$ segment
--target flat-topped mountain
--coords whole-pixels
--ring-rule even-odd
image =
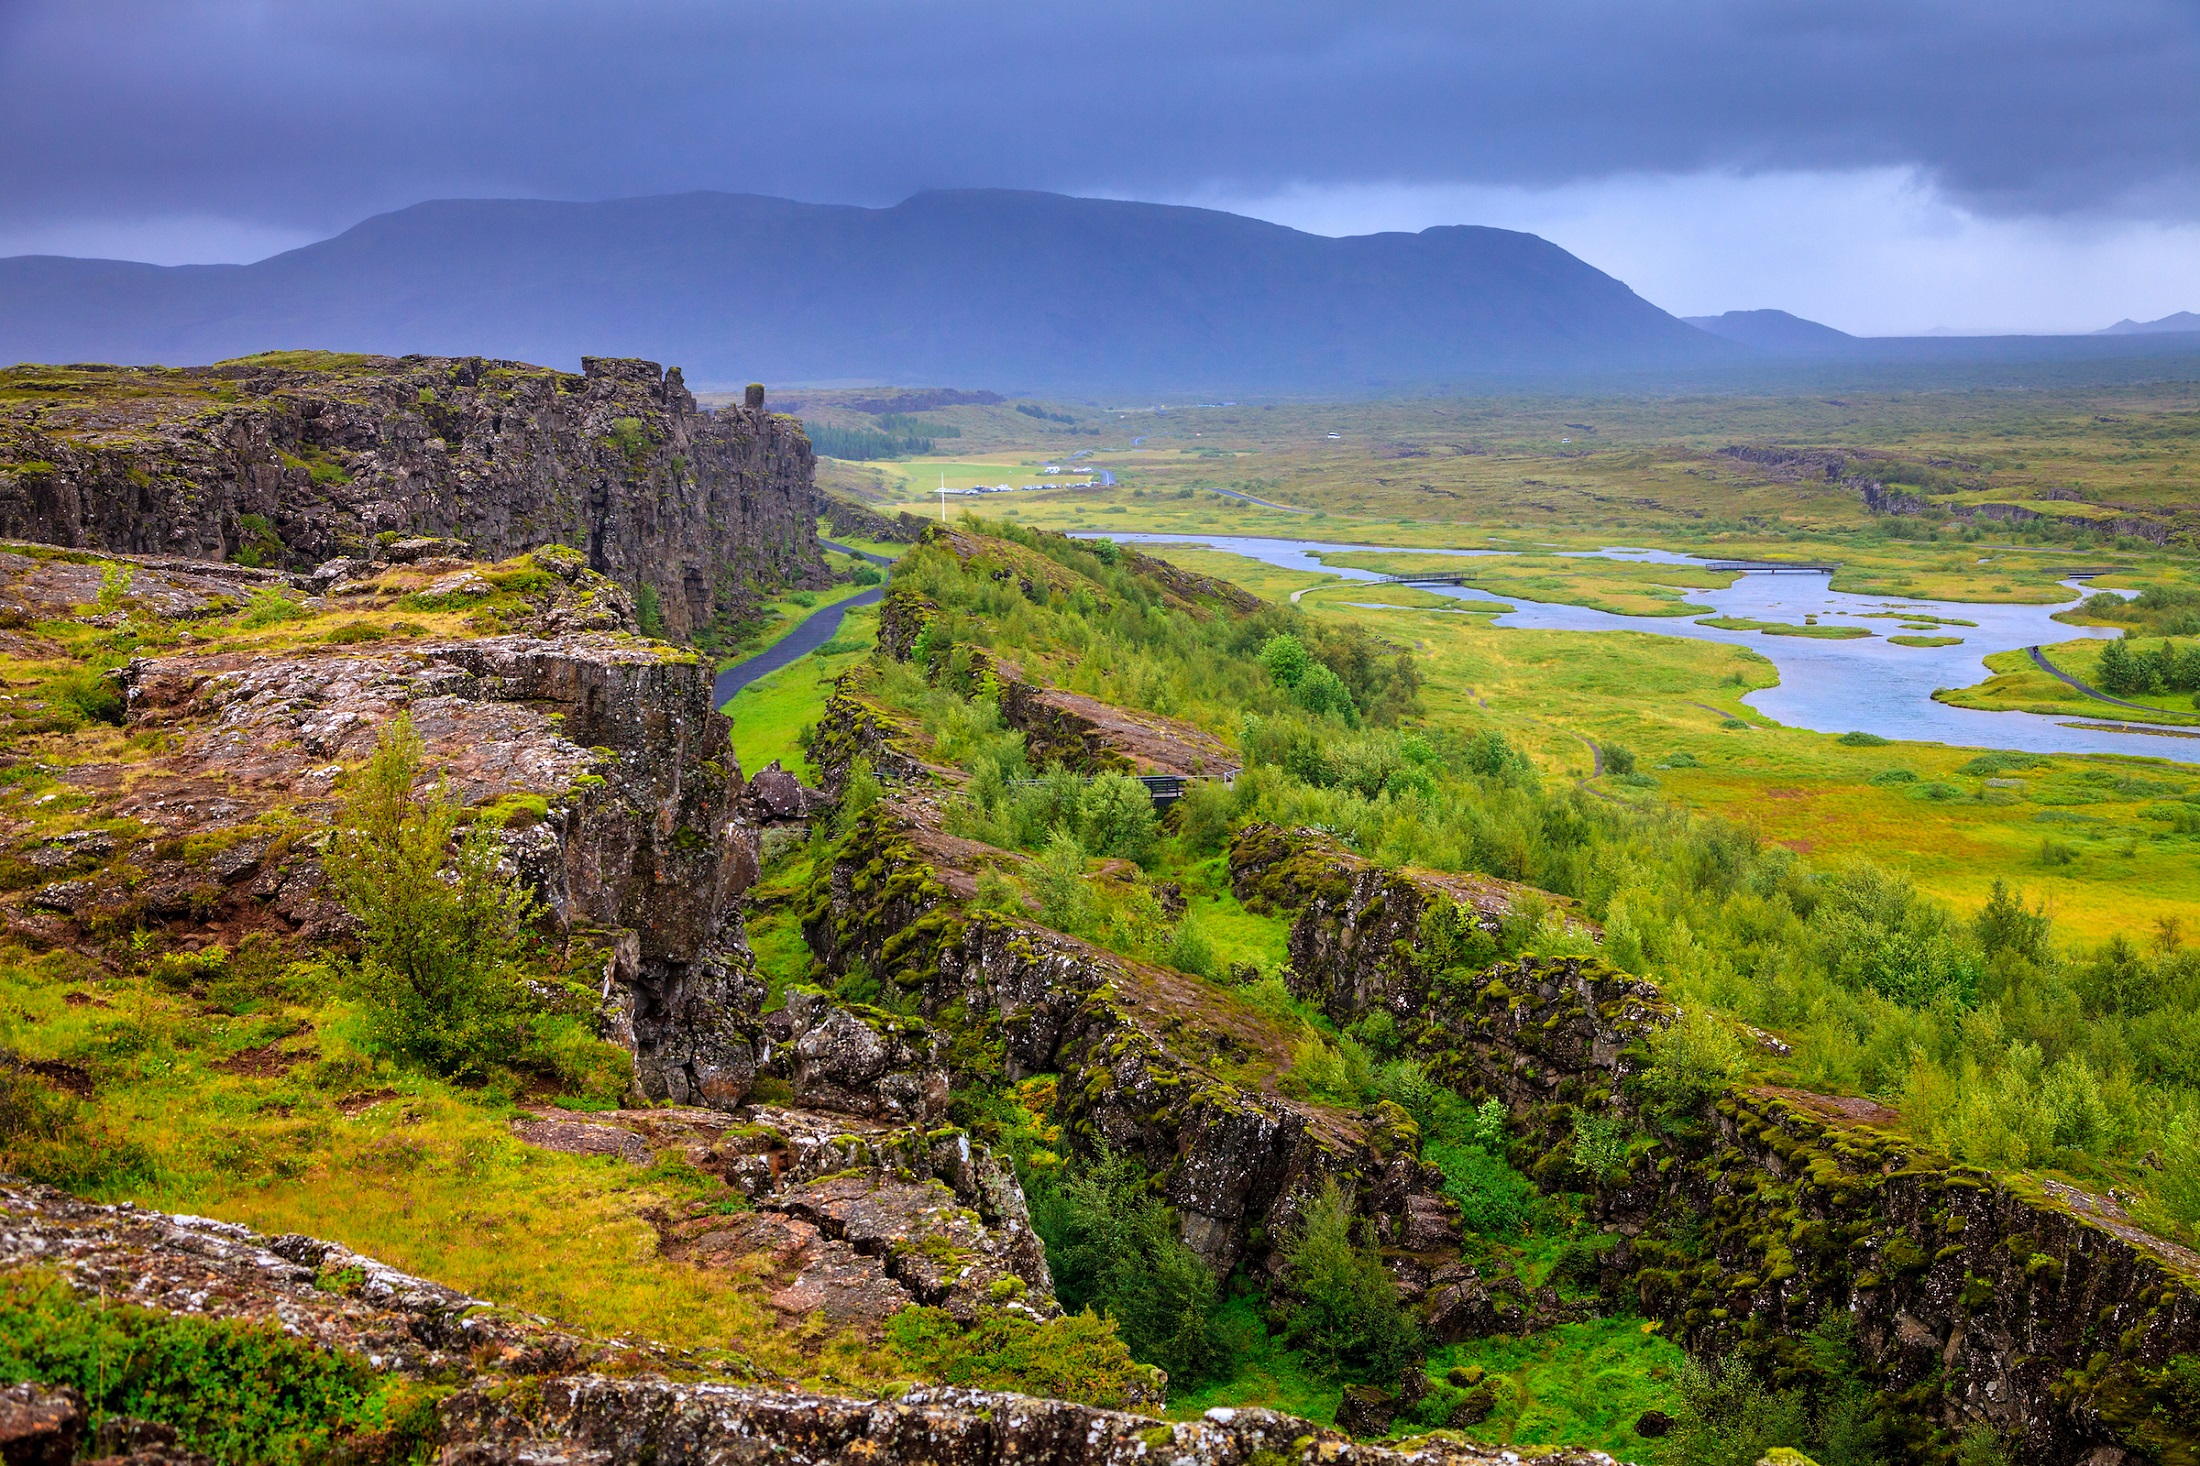
[[[892,208],[868,209],[717,192],[584,203],[440,200],[372,218],[332,239],[248,265],[170,266],[37,256],[0,260],[0,360],[198,363],[279,348],[491,356],[570,366],[584,353],[681,361],[696,381],[954,381],[1006,388],[1203,387],[1282,390],[1366,387],[1473,375],[1696,364],[1732,353],[1557,246],[1530,234],[1468,226],[1334,239],[1212,210],[996,190],[922,193]]]

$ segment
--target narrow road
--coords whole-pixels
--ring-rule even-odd
[[[2035,645],[2027,648],[2030,658],[2041,670],[2090,697],[2111,704],[2139,711],[2160,714],[2163,710],[2117,698],[2095,689],[2052,665],[2045,657],[2040,646]]]
[[[1237,491],[1210,485],[1201,485],[1206,491],[1261,506],[1285,512],[1307,514],[1315,512],[1309,508],[1279,504]]]
[[[849,598],[817,610],[767,650],[717,674],[714,683],[714,705],[721,708],[748,684],[788,665],[831,639],[837,632],[846,611],[880,602],[885,586],[875,586]]]

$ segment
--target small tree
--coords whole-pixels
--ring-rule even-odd
[[[1302,1225],[1281,1245],[1292,1286],[1304,1300],[1286,1322],[1286,1339],[1323,1372],[1359,1382],[1393,1385],[1422,1352],[1418,1329],[1399,1307],[1394,1279],[1374,1249],[1356,1245],[1352,1236],[1354,1219],[1350,1200],[1332,1177],[1308,1207]]]
[[[1311,655],[1296,635],[1280,633],[1269,638],[1259,653],[1260,659],[1276,683],[1286,688],[1295,688],[1313,662]]]
[[[1640,1081],[1653,1106],[1670,1118],[1680,1119],[1693,1114],[1704,1101],[1722,1092],[1747,1073],[1747,1058],[1738,1039],[1717,1019],[1699,1008],[1686,1011],[1677,1020],[1652,1034],[1648,1040],[1653,1060]]]
[[[1159,835],[1150,792],[1141,781],[1127,774],[1112,772],[1096,777],[1084,793],[1082,804],[1083,847],[1093,855],[1119,857],[1143,864],[1152,857]]]
[[[453,843],[460,810],[441,781],[421,792],[422,744],[408,717],[402,715],[384,729],[369,765],[355,777],[323,868],[360,927],[359,989],[377,1038],[397,1055],[447,1076],[475,1078],[518,1060],[525,1038],[526,993],[516,969],[539,905],[514,874],[504,870],[502,845],[488,824],[473,824]]]
[[[2097,672],[2102,689],[2112,694],[2124,695],[2141,690],[2139,660],[2134,654],[2127,637],[2109,641],[2103,645]]]
[[[1336,716],[1350,726],[1357,722],[1357,710],[1350,691],[1341,677],[1324,663],[1316,662],[1303,670],[1292,688],[1294,698],[1311,713]]]

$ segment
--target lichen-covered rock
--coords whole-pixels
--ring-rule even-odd
[[[821,791],[804,786],[793,773],[784,769],[776,759],[748,777],[748,796],[758,822],[807,820],[831,808],[832,798]]]
[[[925,1023],[864,1006],[843,1004],[813,990],[791,989],[783,1008],[765,1021],[776,1050],[775,1066],[791,1082],[797,1104],[897,1123],[927,1124],[946,1113],[949,1087],[938,1040]]]
[[[1423,927],[1433,916],[1491,931],[1528,888],[1482,876],[1395,871],[1356,855],[1316,832],[1253,823],[1234,838],[1229,859],[1234,894],[1252,910],[1293,913],[1289,977],[1295,995],[1313,1002],[1341,1026],[1377,1008],[1408,1021],[1424,1009],[1437,965],[1426,957]],[[1567,903],[1539,892],[1534,896],[1562,907]]]
[[[797,420],[742,405],[700,413],[677,371],[639,360],[585,358],[580,375],[478,358],[288,357],[184,368],[16,368],[46,383],[69,377],[71,389],[54,402],[20,399],[0,410],[0,535],[84,549],[226,561],[236,555],[302,570],[340,556],[366,562],[386,542],[415,562],[464,551],[497,561],[549,541],[572,546],[590,567],[630,587],[649,586],[673,634],[754,609],[762,586],[825,584],[813,513],[815,458]]]
[[[21,1382],[0,1389],[0,1461],[9,1466],[72,1466],[87,1418],[86,1401],[80,1392],[69,1386],[51,1390],[36,1382]]]
[[[1010,1394],[926,1386],[887,1401],[861,1401],[814,1395],[593,1375],[547,1380],[527,1392],[471,1387],[441,1404],[442,1466],[478,1466],[515,1461],[588,1461],[617,1466],[648,1462],[676,1466],[767,1457],[797,1466],[866,1461],[903,1466],[1011,1466],[1039,1461],[1055,1466],[1133,1466],[1161,1460],[1180,1466],[1495,1466],[1523,1459],[1515,1450],[1436,1436],[1392,1447],[1359,1444],[1303,1420],[1268,1410],[1217,1408],[1195,1421],[1160,1424],[1150,1417]],[[1562,1448],[1534,1455],[1543,1466],[1613,1466],[1602,1452]]]

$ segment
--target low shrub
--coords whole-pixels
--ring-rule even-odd
[[[288,1463],[326,1460],[340,1441],[362,1446],[374,1436],[370,1459],[404,1460],[425,1447],[434,1421],[430,1391],[377,1373],[361,1358],[312,1347],[276,1327],[120,1306],[93,1306],[51,1273],[33,1270],[0,1278],[0,1378],[74,1387],[85,1394],[95,1423],[108,1416],[128,1416],[172,1425],[185,1445],[223,1462]]]
[[[240,615],[238,624],[245,630],[262,630],[285,622],[308,619],[314,614],[304,606],[271,588],[264,588],[254,592]]]
[[[886,1325],[885,1341],[916,1377],[953,1386],[1012,1391],[1120,1410],[1132,1405],[1135,1391],[1151,1387],[1151,1370],[1135,1361],[1110,1322],[1087,1310],[1042,1323],[1007,1311],[983,1310],[967,1329],[943,1309],[912,1306],[895,1315]]]

